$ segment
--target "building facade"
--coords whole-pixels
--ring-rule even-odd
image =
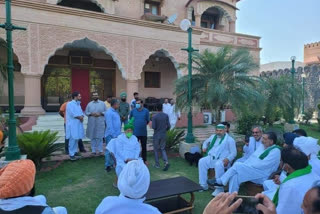
[[[260,59],[260,49],[259,45],[260,37],[235,33],[236,22],[237,0],[89,0],[14,0],[12,4],[12,11],[13,23],[27,28],[27,31],[13,31],[13,43],[15,72],[15,101],[16,109],[24,115],[36,115],[43,114],[47,111],[57,111],[58,107],[64,102],[68,93],[77,90],[83,95],[83,108],[89,100],[91,91],[98,91],[102,100],[109,96],[118,97],[122,91],[127,92],[129,101],[133,96],[133,92],[138,91],[141,98],[153,97],[158,98],[174,98],[174,81],[181,76],[186,74],[185,70],[179,70],[179,63],[187,63],[187,53],[181,49],[187,47],[187,33],[180,30],[179,23],[186,18],[191,21],[194,29],[193,34],[193,46],[201,51],[208,49],[215,51],[220,47],[227,44],[236,48],[245,47],[249,49],[255,60],[259,63]],[[0,28],[0,63],[6,63],[5,36],[5,31]],[[0,107],[6,107],[8,102],[7,87],[6,82],[2,80],[0,91]],[[5,7],[4,0],[0,0],[0,24],[5,22]]]
[[[304,45],[304,62],[306,65],[319,64],[320,64],[320,42],[315,42],[317,43],[313,43]]]

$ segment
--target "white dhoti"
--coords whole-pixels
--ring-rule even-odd
[[[238,192],[241,183],[245,182],[250,181],[257,184],[263,184],[263,183],[268,177],[264,171],[263,170],[259,170],[247,165],[244,163],[236,162],[221,178],[222,184],[225,185],[229,182],[229,192],[231,193],[236,191]]]
[[[225,173],[224,168],[225,168],[222,160],[214,160],[213,157],[209,156],[208,156],[201,158],[199,161],[198,167],[199,171],[199,184],[205,189],[209,188],[208,187],[207,181],[208,177],[208,170],[212,168],[216,169],[215,170],[215,177],[218,178],[219,178]]]

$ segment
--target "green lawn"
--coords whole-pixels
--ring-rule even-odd
[[[37,174],[36,183],[36,190],[37,194],[44,194],[47,198],[49,206],[65,206],[70,214],[89,214],[93,213],[98,205],[104,197],[119,194],[118,190],[111,185],[115,178],[115,172],[107,173],[104,169],[104,157],[99,157],[97,158],[85,159],[74,162],[66,161],[57,168],[48,172],[41,172]],[[152,153],[149,154],[150,171],[152,180],[156,180],[180,176],[184,176],[198,183],[198,170],[195,166],[190,167],[186,161],[178,157],[170,158],[171,166],[168,172],[163,172],[162,170],[153,168],[152,165],[154,163]],[[210,190],[209,192],[195,193],[195,205],[194,214],[201,214],[207,203],[212,199]],[[320,134],[317,128],[317,125],[309,125],[311,126],[300,125],[300,127],[306,130],[309,136],[310,136],[320,139]],[[284,128],[275,126],[274,128]]]
[[[94,213],[96,208],[103,198],[107,196],[118,195],[120,192],[111,185],[115,178],[115,172],[107,173],[104,169],[104,158],[102,157],[85,159],[74,162],[66,161],[56,169],[48,172],[41,172],[37,174],[36,183],[36,193],[46,195],[49,206],[65,206],[70,214],[87,214]],[[180,176],[184,176],[198,183],[198,168],[189,166],[187,162],[180,158],[170,158],[171,166],[168,172],[164,172],[160,169],[156,169],[152,167],[153,162],[153,157],[150,152],[149,157],[151,180],[156,180]],[[208,192],[195,193],[195,205],[194,214],[201,214],[207,203],[212,199],[211,192],[207,191]],[[187,200],[190,195],[186,195]]]

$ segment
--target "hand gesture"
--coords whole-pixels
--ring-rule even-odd
[[[229,163],[229,161],[226,157],[223,161],[224,165],[224,167],[227,167]]]
[[[263,213],[264,214],[276,214],[276,208],[272,201],[266,196],[260,193],[256,195],[255,198],[259,199],[263,199],[263,204],[261,204],[259,203],[256,207],[256,209],[262,211]]]
[[[222,193],[217,196],[212,200],[209,203],[206,207],[203,213],[204,214],[231,214],[239,207],[242,202],[242,199],[238,199],[237,201],[232,204],[231,204],[234,199],[237,195],[236,191],[235,193],[229,194],[231,193]]]
[[[281,181],[280,180],[280,175],[275,175],[274,179],[273,180],[275,184],[280,185]]]

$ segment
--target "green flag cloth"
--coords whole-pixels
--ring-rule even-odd
[[[216,134],[211,142],[208,147],[206,152],[204,156],[207,156],[209,151],[212,149],[215,144],[215,143],[217,139],[217,134]],[[219,143],[219,145],[222,143],[226,135],[226,133],[221,139]]]
[[[297,170],[292,173],[285,178],[278,188],[274,196],[273,200],[272,200],[276,207],[277,207],[279,199],[279,192],[280,186],[289,180],[311,173],[312,169],[311,165],[306,166],[308,167],[298,170]]]
[[[278,148],[276,149],[280,149],[282,148],[276,145],[274,145],[270,147],[265,150],[259,157],[259,159],[263,160],[264,158],[268,156],[268,155],[273,149]]]

